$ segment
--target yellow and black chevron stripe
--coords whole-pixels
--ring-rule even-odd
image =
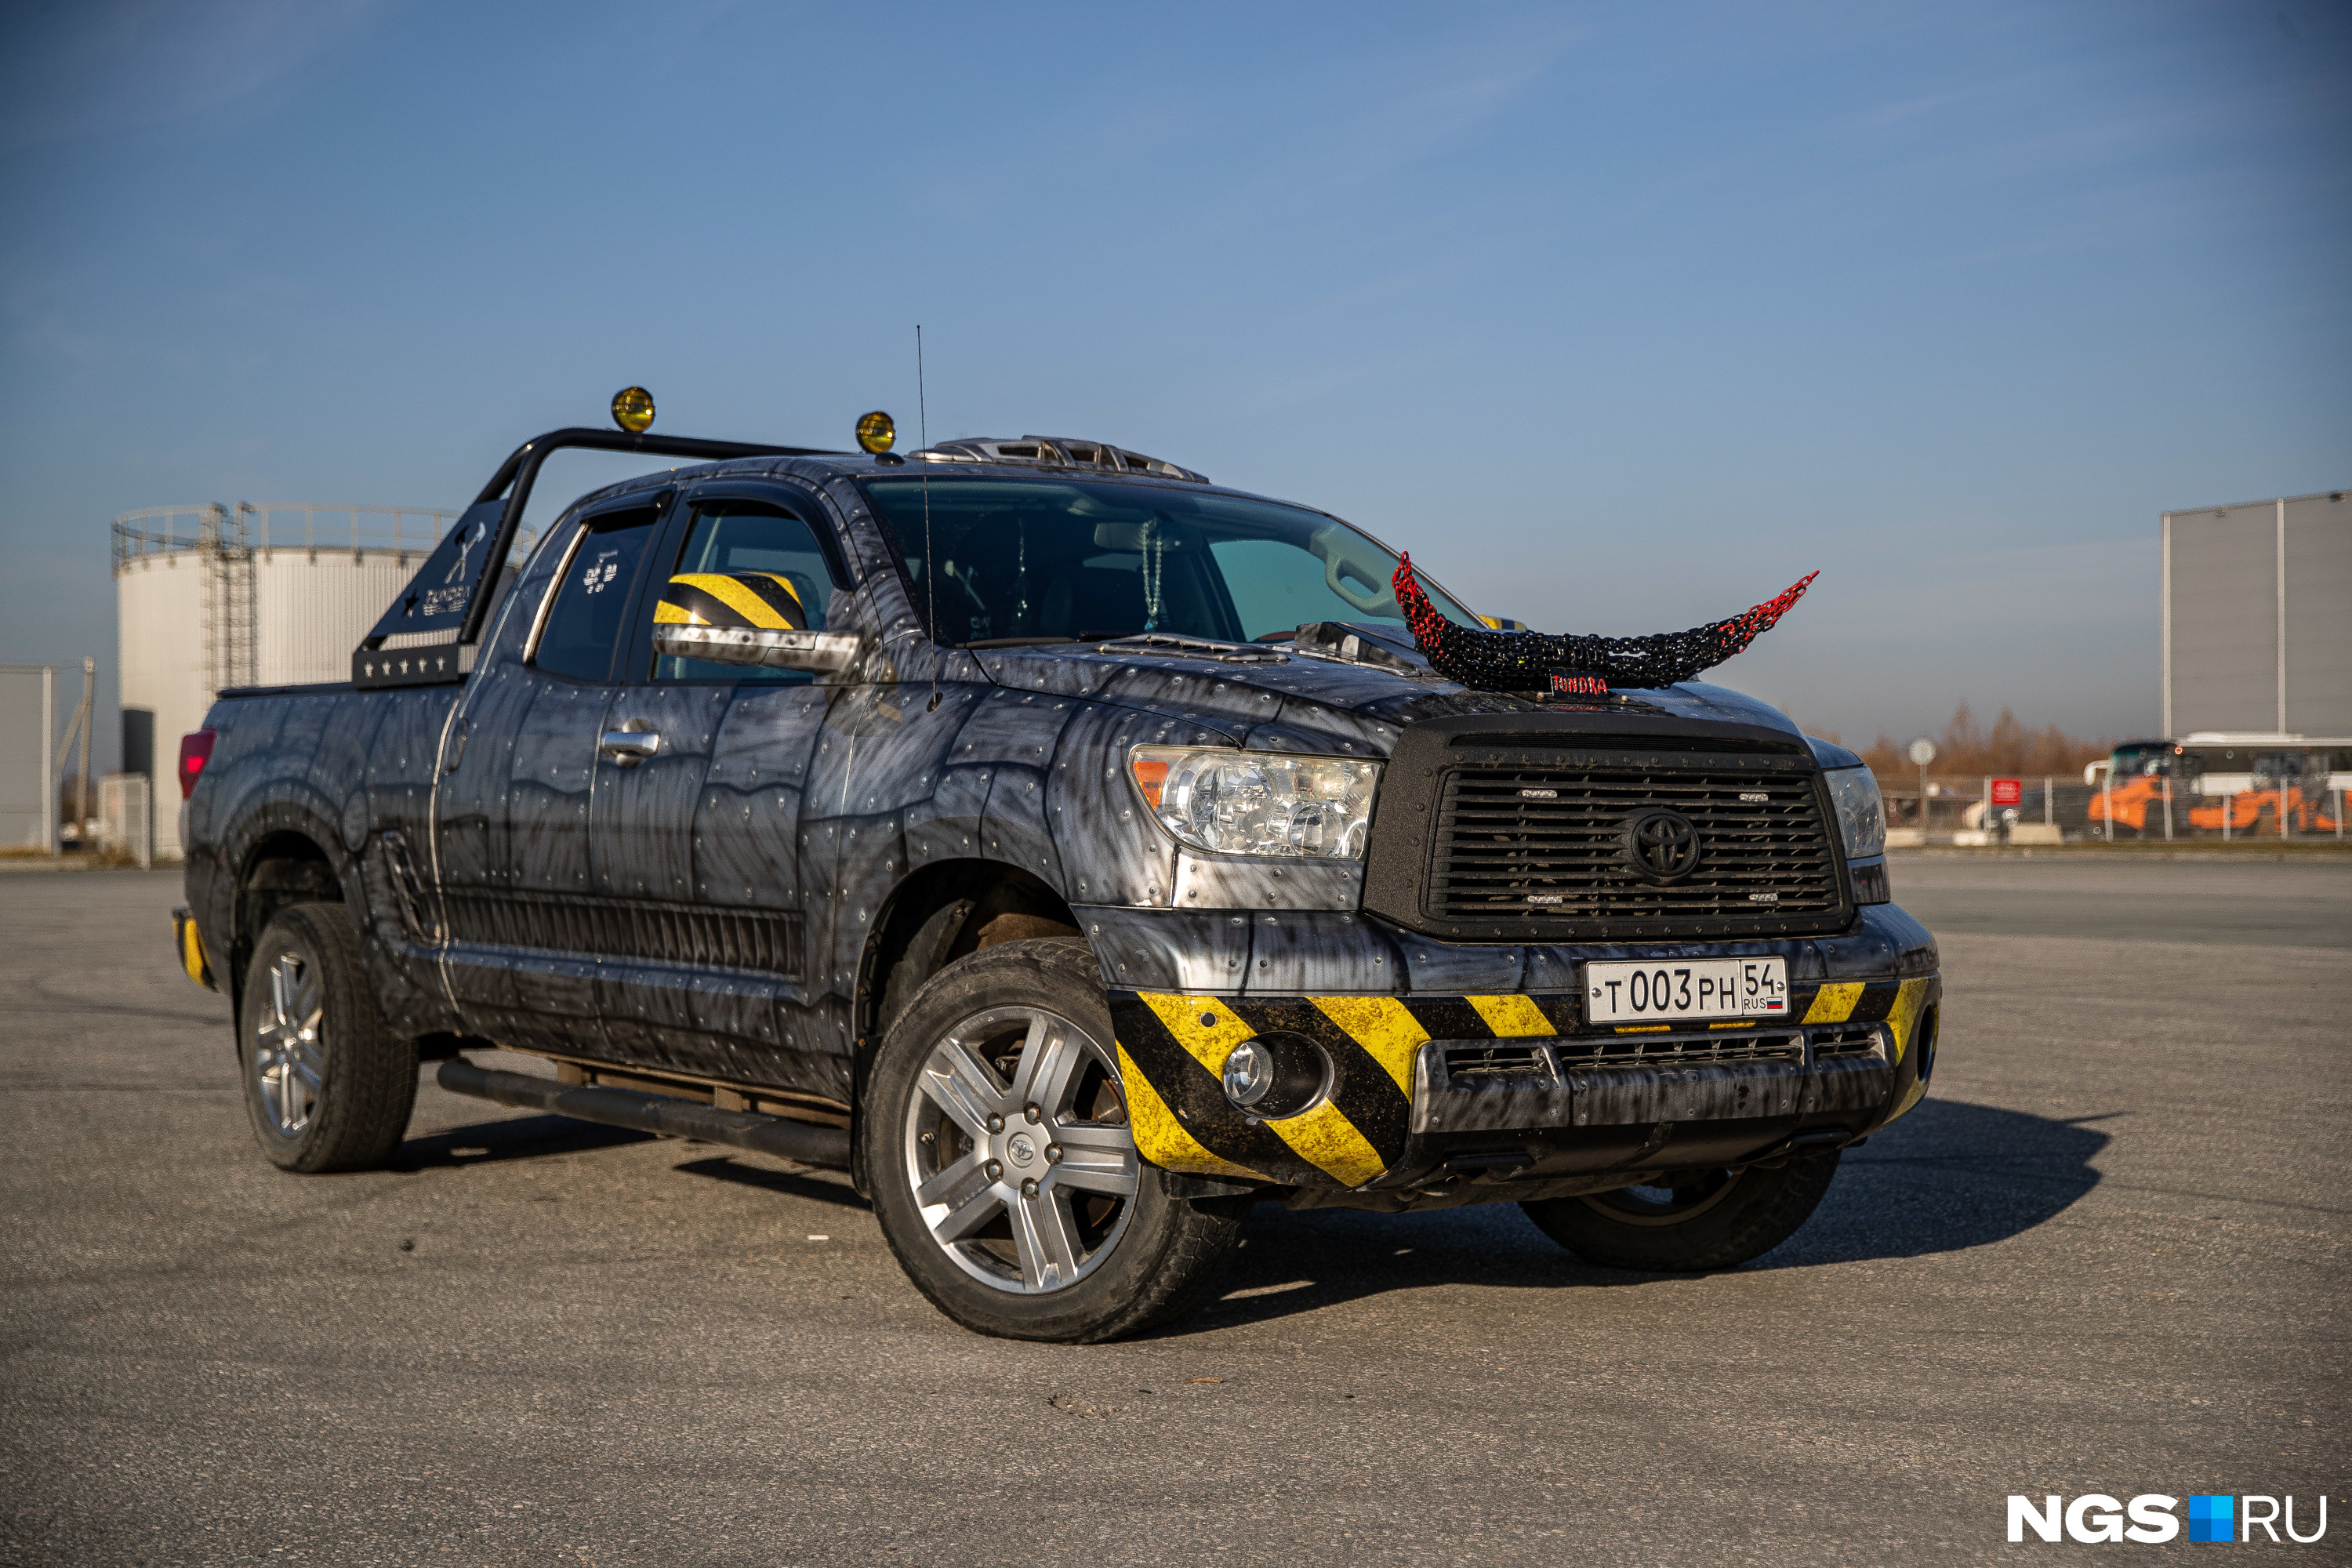
[[[1420,1047],[1432,1039],[1465,1040],[1558,1036],[1573,1030],[1579,1009],[1574,994],[1407,998],[1354,995],[1286,998],[1243,998],[1113,992],[1111,1009],[1131,1122],[1142,1157],[1167,1169],[1316,1185],[1357,1187],[1384,1173],[1403,1152],[1409,1130],[1414,1065]],[[1224,1099],[1220,1079],[1226,1057],[1244,1040],[1279,1029],[1318,1040],[1334,1063],[1330,1095],[1296,1118],[1260,1121],[1242,1115]]]
[[[1449,998],[1349,995],[1263,998],[1112,992],[1109,1000],[1130,1121],[1142,1158],[1169,1170],[1318,1186],[1358,1187],[1385,1173],[1403,1154],[1410,1129],[1414,1063],[1426,1042],[1569,1037],[1581,1032],[1580,998],[1572,994],[1483,995]],[[1244,1039],[1286,1030],[1318,1040],[1334,1063],[1331,1092],[1320,1104],[1294,1118],[1259,1121],[1234,1110],[1222,1091],[1224,1059]],[[1941,985],[1932,977],[1905,981],[1839,982],[1793,986],[1789,1017],[1811,1026],[1889,1023],[1898,1072]],[[1895,1114],[1909,1110],[1925,1091],[1915,1079]],[[1751,1027],[1759,1020],[1738,1020],[1710,1027]]]
[[[806,613],[796,591],[787,578],[776,574],[748,572],[732,574],[698,573],[678,574],[670,578],[656,608],[656,624],[705,626],[734,629],[779,630],[808,630]]]
[[[1907,1055],[1916,1047],[1920,1029],[1928,1011],[1940,999],[1940,978],[1932,976],[1893,983],[1825,983],[1815,993],[1801,1021],[1809,1025],[1888,1022],[1893,1041],[1890,1064],[1899,1071]],[[1916,1064],[1907,1089],[1888,1121],[1907,1113],[1924,1096],[1927,1085],[1916,1078]]]
[[[209,990],[218,989],[199,930],[191,911],[184,907],[173,910],[174,942],[184,970],[192,981]]]

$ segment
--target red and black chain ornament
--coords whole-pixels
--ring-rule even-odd
[[[1820,573],[1809,574],[1773,600],[1756,605],[1738,616],[1677,633],[1630,637],[1580,637],[1476,629],[1457,625],[1439,614],[1416,579],[1406,553],[1393,575],[1391,585],[1418,646],[1437,673],[1471,689],[1505,693],[1562,689],[1553,679],[1567,672],[1599,679],[1600,688],[1656,689],[1686,680],[1743,651],[1795,605]]]

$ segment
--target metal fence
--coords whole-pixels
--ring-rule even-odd
[[[2017,805],[1989,805],[1990,779],[1927,778],[1924,816],[1919,780],[1880,781],[1894,846],[2158,841],[2342,840],[2347,837],[2347,792],[2352,792],[2352,774],[2339,773],[2279,781],[2209,774],[2171,799],[2167,781],[2134,781],[2140,786],[2127,791],[2048,777],[2024,779]],[[2203,785],[2212,793],[2189,793]]]
[[[2210,773],[2189,780],[2133,778],[2121,788],[2107,784],[2093,791],[2091,835],[2107,841],[2345,840],[2348,795],[2352,795],[2352,773],[2335,772],[2276,777]]]
[[[1964,843],[2078,841],[2091,835],[2090,807],[2097,790],[2052,775],[2024,779],[2017,805],[1988,806],[1990,778],[1927,778],[1924,817],[1919,778],[1914,775],[1898,780],[1881,780],[1888,825],[1897,846],[1942,841]]]

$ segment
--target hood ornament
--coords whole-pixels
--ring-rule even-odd
[[[1738,616],[1677,633],[1630,637],[1548,635],[1531,632],[1480,630],[1456,625],[1436,611],[1414,576],[1409,554],[1402,555],[1391,584],[1419,647],[1437,673],[1470,689],[1499,692],[1555,691],[1567,696],[1606,697],[1612,688],[1659,689],[1688,679],[1741,652],[1794,605],[1820,573],[1810,574],[1773,600],[1756,605]]]

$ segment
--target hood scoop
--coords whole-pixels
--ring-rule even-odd
[[[1392,650],[1345,623],[1324,621],[1301,624],[1294,637],[1293,646],[1302,654],[1375,668],[1409,678],[1426,679],[1433,674],[1428,666]]]

